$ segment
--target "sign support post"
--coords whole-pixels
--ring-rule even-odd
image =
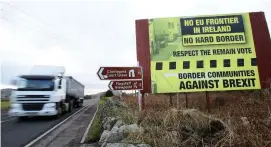
[[[177,93],[176,97],[177,95],[177,109],[181,108],[178,106],[180,105],[179,102],[180,104],[179,99],[179,93]]]
[[[142,108],[140,109],[144,110],[145,108],[145,93],[142,93],[141,102],[141,103]]]
[[[172,95],[172,93],[169,94],[170,98],[170,106],[173,106]]]
[[[210,99],[209,93],[210,92],[206,91],[206,97],[207,105],[207,109],[209,113],[211,112]]]
[[[141,93],[142,92],[138,91],[138,99],[139,111],[143,110],[142,109],[142,104],[141,101],[142,103],[142,98]]]

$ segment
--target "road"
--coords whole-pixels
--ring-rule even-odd
[[[64,115],[60,118],[58,119],[54,119],[51,117],[36,117],[28,119],[29,120],[20,121],[17,119],[11,119],[10,121],[6,121],[1,123],[1,146],[6,147],[21,147],[25,145],[37,137],[65,119],[66,118],[79,110],[79,108],[76,108],[72,113],[68,113]],[[92,100],[85,100],[84,105],[88,105],[92,103],[94,101]]]

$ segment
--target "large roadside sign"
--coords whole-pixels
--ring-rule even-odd
[[[215,15],[188,17],[183,17],[157,18],[148,20],[149,36],[149,46],[151,59],[150,60],[152,91],[154,93],[190,92],[205,91],[243,90],[261,89],[256,55],[249,13],[243,13],[241,14]]]
[[[97,73],[97,74],[101,81],[102,80],[118,80],[141,79],[143,78],[142,69],[141,67],[100,67],[100,68]]]
[[[143,88],[143,81],[141,80],[129,80],[125,81],[111,81],[108,86],[111,90],[142,90]]]

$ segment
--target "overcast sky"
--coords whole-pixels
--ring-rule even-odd
[[[135,20],[144,18],[161,17],[184,16],[246,12],[257,11],[264,11],[268,22],[269,28],[271,28],[271,0],[229,0],[225,1],[211,0],[201,0],[175,1],[165,0],[161,1],[157,0],[151,1],[130,0],[124,1],[89,1],[62,1],[0,1],[0,42],[1,80],[2,86],[9,84],[11,79],[19,74],[25,73],[34,65],[64,65],[68,75],[71,75],[80,81],[86,86],[87,92],[95,92],[107,89],[108,81],[100,81],[96,74],[97,71],[100,66],[136,66]]]

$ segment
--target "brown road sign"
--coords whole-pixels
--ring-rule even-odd
[[[111,81],[108,86],[111,90],[142,90],[143,88],[143,81],[141,80],[132,80],[128,81]]]
[[[102,80],[121,80],[138,79],[142,79],[143,75],[142,74],[142,68],[140,67],[100,67],[100,68],[97,73],[97,74],[101,81]]]

